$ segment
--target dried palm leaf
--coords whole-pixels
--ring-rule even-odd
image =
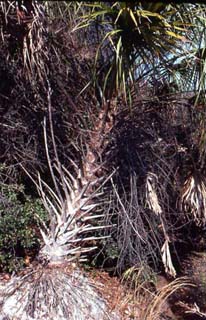
[[[180,197],[180,209],[186,213],[186,215],[192,215],[193,218],[195,223],[199,226],[204,226],[206,223],[206,180],[204,176],[200,176],[200,174],[191,174],[186,180],[183,186]]]
[[[174,277],[176,276],[176,271],[173,265],[169,247],[169,244],[170,240],[168,235],[166,229],[163,217],[163,211],[159,203],[158,197],[156,189],[157,189],[156,185],[158,181],[158,178],[156,174],[149,172],[147,173],[146,182],[146,202],[148,206],[156,215],[160,217],[161,224],[165,239],[165,241],[161,249],[162,259],[162,261],[164,265],[166,273],[167,273]]]
[[[1,1],[0,11],[1,15],[0,16],[2,20],[1,23],[1,35],[3,39],[6,37],[10,39],[14,42],[13,45],[14,48],[14,43],[16,47],[20,49],[23,62],[23,67],[26,77],[30,80],[38,78],[43,81],[47,72],[45,62],[48,58],[46,52],[45,38],[44,35],[46,32],[44,4],[39,1],[34,0],[30,0],[14,1],[7,0],[5,1]]]
[[[146,311],[143,319],[146,320],[155,320],[159,319],[160,314],[161,315],[163,307],[167,300],[173,293],[182,288],[190,286],[193,286],[189,280],[188,278],[178,278],[180,279],[176,279],[167,285],[160,289],[154,297],[152,301],[149,305]]]
[[[148,206],[157,216],[162,214],[162,209],[159,203],[158,197],[156,189],[156,183],[158,180],[158,179],[157,175],[151,172],[148,172],[146,178],[146,201],[148,205]]]
[[[176,277],[176,271],[172,262],[172,260],[169,245],[169,239],[166,239],[163,245],[161,250],[162,254],[162,261],[164,265],[165,269],[165,271],[173,277]]]

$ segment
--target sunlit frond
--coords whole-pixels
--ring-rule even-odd
[[[197,174],[193,174],[189,176],[185,182],[181,192],[180,202],[180,206],[183,211],[194,220],[197,225],[203,225],[203,227],[206,223],[206,181],[204,177],[205,176],[195,175]]]
[[[184,15],[184,20],[181,14],[181,6],[175,6],[163,4],[159,6],[152,6],[143,1],[142,3],[136,2],[117,2],[113,3],[95,2],[87,5],[90,9],[89,13],[82,16],[79,23],[74,30],[77,30],[89,25],[96,24],[101,27],[101,43],[97,55],[97,59],[101,56],[105,55],[105,47],[107,47],[107,53],[104,62],[106,68],[110,75],[107,75],[107,89],[104,93],[107,95],[106,91],[111,92],[111,85],[116,92],[123,91],[127,100],[128,95],[128,80],[130,84],[137,78],[138,69],[143,65],[148,70],[151,65],[154,71],[154,66],[167,59],[177,51],[187,40],[187,34],[188,22],[187,15]],[[173,12],[172,19],[170,13]],[[112,66],[112,71],[108,69]]]

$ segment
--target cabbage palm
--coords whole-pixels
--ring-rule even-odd
[[[166,66],[166,63],[171,60],[171,56],[176,54],[187,40],[187,24],[189,20],[183,11],[181,5],[164,4],[163,2],[154,3],[144,1],[140,2],[136,1],[130,2],[97,2],[84,5],[90,9],[90,12],[80,17],[80,21],[75,30],[81,28],[90,26],[89,33],[95,23],[102,39],[97,55],[97,63],[99,57],[101,65],[97,73],[104,80],[101,84],[101,89],[105,95],[109,97],[115,92],[123,90],[126,96],[131,85],[138,80],[143,80],[149,75],[155,74],[159,65]]]
[[[81,152],[82,158],[76,162],[69,158],[70,170],[61,163],[57,150],[55,132],[53,128],[51,88],[47,66],[48,58],[47,53],[46,40],[40,32],[45,21],[40,21],[38,13],[45,8],[41,2],[31,0],[18,2],[12,1],[1,2],[2,34],[5,37],[1,40],[9,39],[16,47],[16,51],[8,50],[8,57],[11,61],[20,60],[20,71],[32,85],[42,86],[47,89],[49,125],[44,121],[44,141],[50,176],[53,187],[42,180],[40,174],[32,174],[23,168],[35,184],[49,217],[50,222],[48,226],[42,222],[41,232],[43,245],[36,259],[36,266],[14,277],[0,293],[2,317],[24,319],[112,319],[112,315],[108,315],[108,308],[107,301],[98,293],[92,280],[83,273],[79,264],[87,259],[87,253],[97,248],[96,242],[103,237],[98,235],[98,231],[112,226],[103,224],[107,204],[105,198],[105,183],[110,179],[110,175],[104,172],[102,156],[105,148],[106,138],[113,126],[113,121],[108,111],[105,119],[106,106],[94,114],[91,114],[90,121],[86,128],[87,136]],[[70,97],[70,103],[77,111],[77,116],[84,124],[86,115],[81,116],[80,106],[78,111]],[[51,160],[48,133],[49,129],[55,159]],[[44,46],[44,52],[46,58],[38,51],[42,42]],[[21,33],[17,39],[14,35],[16,28]],[[77,141],[72,143],[78,151]],[[47,30],[44,24],[44,36]],[[119,318],[116,314],[115,319]]]
[[[40,263],[37,268],[12,279],[6,289],[6,296],[3,302],[3,312],[11,318],[15,315],[21,319],[44,319],[88,319],[102,319],[107,318],[107,305],[105,300],[99,297],[92,284],[82,273],[78,267],[77,263],[86,259],[85,254],[95,248],[94,244],[98,238],[94,232],[107,226],[93,223],[95,219],[99,220],[103,216],[97,212],[102,200],[101,187],[109,178],[104,174],[102,157],[107,141],[107,137],[113,127],[116,110],[116,97],[124,95],[126,102],[131,96],[131,91],[134,86],[140,86],[143,81],[148,81],[148,87],[155,79],[175,75],[171,70],[171,64],[184,55],[187,59],[188,49],[187,43],[199,29],[194,24],[192,13],[203,9],[197,5],[190,6],[148,2],[144,1],[143,2],[105,2],[85,3],[74,5],[64,2],[66,14],[72,19],[72,13],[76,11],[77,17],[73,21],[79,20],[73,30],[86,29],[88,44],[95,43],[98,47],[96,57],[94,79],[100,98],[100,108],[93,127],[90,122],[87,132],[91,131],[82,151],[81,165],[74,163],[70,158],[73,168],[71,172],[63,166],[57,154],[51,114],[51,96],[49,90],[48,98],[51,133],[55,157],[55,161],[51,161],[48,146],[47,136],[45,128],[45,148],[54,189],[38,176],[37,181],[28,173],[34,181],[50,218],[50,225],[42,227],[41,232],[44,243],[38,257]],[[11,16],[15,13],[15,22],[18,26],[18,16],[23,26],[24,32],[20,44],[24,71],[25,69],[31,82],[36,72],[45,85],[48,73],[46,68],[47,54],[43,59],[39,51],[43,40],[42,26],[38,8],[38,1],[20,1],[22,6],[16,8],[13,1],[6,1],[7,7],[1,2],[1,13],[4,19],[4,32],[8,31],[9,25],[13,20],[7,20],[8,14],[8,8],[14,10]],[[164,211],[158,198],[158,177],[155,172],[146,172],[145,194],[145,206],[154,213],[161,223],[164,239],[162,246],[162,259],[166,270],[175,277],[175,270],[172,263],[169,245],[170,240],[165,226]],[[52,13],[52,2],[45,2],[48,12]],[[186,190],[183,196],[182,203],[191,198]],[[61,5],[55,4],[55,9],[64,16]],[[201,184],[196,197],[201,193],[206,188]],[[200,72],[202,80],[203,68],[201,63],[201,68],[194,70]],[[22,303],[19,309],[14,308],[17,301]],[[204,59],[204,52],[201,46],[199,51]],[[195,218],[200,219],[201,214],[197,212]],[[183,76],[187,67],[183,64]],[[84,305],[82,294],[86,296]],[[200,203],[195,200],[195,205]],[[13,310],[8,308],[13,305]],[[80,291],[77,286],[81,287]]]
[[[206,109],[205,91],[206,87],[206,57],[205,53],[206,47],[206,34],[205,29],[206,9],[200,5],[190,5],[191,9],[194,7],[195,16],[190,12],[186,13],[191,22],[192,28],[188,36],[189,42],[186,48],[185,53],[179,61],[179,65],[176,72],[178,85],[186,92],[193,92],[193,99],[191,100],[192,108],[191,119],[193,128],[193,132],[191,140],[191,147],[188,151],[191,160],[180,195],[180,208],[188,214],[195,222],[198,226],[205,226],[206,222],[205,218],[206,212],[204,201],[205,197],[205,190],[206,186],[205,179],[205,171],[206,155],[205,151],[206,139],[205,133],[206,123],[205,121]]]
[[[92,34],[95,25],[101,39],[97,52],[94,79],[101,96],[106,100],[124,94],[125,101],[130,101],[135,89],[137,89],[136,95],[140,92],[141,86],[147,90],[152,89],[158,85],[166,83],[169,88],[172,84],[175,89],[174,94],[189,90],[198,92],[197,98],[204,89],[204,57],[205,10],[204,6],[197,4],[167,4],[163,2],[156,3],[143,1],[129,1],[127,2],[99,2],[84,4],[88,11],[81,17],[79,23],[73,30],[85,28]],[[162,246],[162,259],[166,269],[174,276],[175,271],[171,261],[169,246],[169,238],[165,227],[165,223],[162,219],[163,210],[160,206],[158,213],[164,232],[164,243]],[[152,191],[146,193],[146,203],[149,203],[149,209],[155,201],[159,206],[155,185]],[[204,213],[197,215],[205,217]],[[146,176],[151,174],[149,171]],[[202,186],[198,189],[203,190]],[[198,128],[200,131],[200,122]],[[156,214],[155,207],[153,210]]]

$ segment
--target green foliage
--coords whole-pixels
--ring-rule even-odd
[[[41,202],[39,199],[33,199],[25,194],[22,186],[14,185],[1,185],[0,198],[0,270],[9,272],[16,271],[23,266],[24,266],[26,257],[33,257],[40,245],[40,237],[38,231],[38,227],[40,222],[39,218],[45,220],[46,220],[46,215]]]
[[[93,24],[97,25],[101,42],[97,51],[97,61],[100,56],[106,57],[104,63],[107,68],[104,76],[103,93],[110,98],[116,89],[116,93],[120,91],[127,95],[130,85],[139,79],[143,79],[148,72],[150,68],[154,71],[157,66],[167,58],[182,48],[186,40],[188,21],[187,15],[182,16],[182,11],[181,6],[177,7],[171,4],[159,3],[155,5],[147,2],[128,1],[124,2],[100,2],[88,3],[83,2],[84,6],[90,8],[90,11],[82,16],[79,23],[74,30],[81,28],[88,28]]]

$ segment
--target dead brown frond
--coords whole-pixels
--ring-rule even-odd
[[[161,215],[162,213],[162,209],[159,203],[157,192],[155,187],[157,186],[155,185],[158,180],[158,179],[157,175],[151,172],[148,172],[146,178],[146,201],[148,205],[149,208],[157,215]]]
[[[170,240],[166,230],[165,220],[163,216],[163,212],[161,207],[159,203],[157,192],[156,189],[157,189],[156,185],[158,180],[158,176],[150,172],[147,173],[146,182],[146,202],[151,210],[158,216],[160,217],[161,225],[164,234],[165,240],[163,245],[161,249],[162,259],[163,264],[167,273],[174,277],[176,276],[176,271],[172,262],[172,260],[169,245]]]
[[[206,180],[203,175],[197,174],[196,173],[190,175],[185,182],[182,189],[180,197],[180,207],[182,211],[186,213],[187,216],[191,216],[195,223],[199,226],[204,226],[206,223]]]
[[[178,305],[182,307],[184,310],[185,314],[191,314],[199,316],[202,320],[205,320],[206,318],[206,313],[201,311],[199,307],[195,302],[194,305],[195,306],[190,306],[185,303],[181,302],[179,302]]]
[[[147,308],[143,319],[146,320],[158,320],[160,315],[161,315],[164,304],[166,303],[168,298],[174,293],[182,288],[188,287],[189,286],[193,286],[189,280],[188,278],[178,278],[173,281],[159,290],[152,300]]]
[[[165,272],[172,276],[172,277],[176,277],[176,271],[173,264],[170,251],[169,244],[170,241],[167,237],[161,249],[162,257],[162,261],[165,268]]]
[[[1,1],[0,11],[1,21],[1,32],[2,40],[9,39],[10,45],[10,50],[9,54],[13,59],[12,55],[17,54],[14,51],[15,47],[17,51],[20,50],[23,63],[23,69],[27,78],[30,80],[38,78],[42,81],[45,77],[47,72],[45,62],[48,58],[46,52],[45,34],[46,32],[44,4],[39,1],[34,0],[24,1],[12,1],[8,0],[6,1]]]
[[[165,100],[160,98],[161,102],[157,104],[154,100],[149,101],[150,97],[145,97],[150,92],[145,89],[142,95],[143,102],[139,101],[135,101],[131,114],[125,111],[120,112],[117,117],[115,131],[116,136],[117,164],[119,176],[115,183],[118,220],[118,244],[120,252],[118,259],[118,265],[123,265],[125,262],[125,269],[130,265],[140,266],[143,261],[152,261],[153,265],[158,268],[163,264],[168,273],[174,277],[176,274],[172,253],[174,249],[174,241],[176,234],[175,226],[184,224],[183,217],[178,214],[175,206],[179,185],[179,176],[177,176],[177,170],[184,155],[185,149],[180,147],[184,142],[181,135],[181,142],[177,141],[176,135],[180,135],[179,119],[173,119],[173,122],[169,121],[171,117],[169,103]],[[182,101],[184,113],[188,113],[187,106]]]

